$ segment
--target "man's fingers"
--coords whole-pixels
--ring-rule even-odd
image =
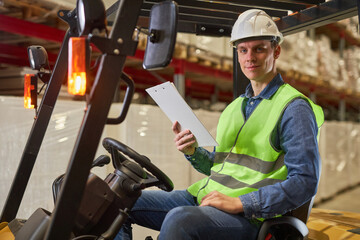
[[[176,145],[182,145],[188,142],[193,141],[195,140],[194,135],[190,133],[191,134],[184,134],[180,133],[175,137],[174,141],[178,144]]]
[[[177,148],[177,149],[185,154],[190,155],[194,153],[194,147],[192,146],[196,141],[195,137],[194,136],[191,132],[191,131],[187,129],[183,131],[180,131],[180,128],[181,129],[179,124],[176,120],[172,125],[172,129],[175,134],[174,141]]]
[[[175,142],[179,142],[180,144],[180,145],[189,141],[192,141],[194,139],[194,135],[192,134],[190,130],[187,129],[183,131],[180,131],[180,126],[178,122],[176,121],[175,121],[172,126],[172,129],[175,134],[176,134],[174,140]]]
[[[202,199],[200,206],[212,206],[218,208],[218,204],[221,203],[221,199],[220,199],[217,197],[212,196],[205,199]]]
[[[178,134],[180,131],[178,121],[175,121],[172,126],[172,129],[175,134]]]
[[[181,143],[177,142],[177,148],[178,150],[183,152],[188,148],[189,148],[195,143],[195,139]]]
[[[214,191],[204,196],[201,202],[200,206],[211,206],[223,211],[233,214],[237,214],[238,213],[243,212],[243,206],[239,197],[230,197],[219,192],[215,191]]]
[[[201,205],[203,202],[207,202],[211,200],[212,199],[216,198],[218,194],[217,194],[218,192],[216,191],[212,191],[214,192],[211,192],[204,196],[201,201]]]
[[[190,130],[186,130],[182,131],[175,135],[174,141],[177,142],[179,141],[186,142],[193,139],[194,137],[194,136],[191,132]]]

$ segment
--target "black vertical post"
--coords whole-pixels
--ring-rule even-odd
[[[69,239],[82,198],[91,166],[95,156],[107,118],[123,69],[126,58],[125,53],[129,46],[134,45],[132,37],[139,15],[143,0],[121,0],[119,6],[115,21],[109,37],[112,42],[123,42],[119,50],[119,54],[103,54],[101,60],[95,80],[91,91],[87,109],[77,138],[75,144],[65,176],[61,191],[56,203],[55,208],[51,216],[50,221],[45,237],[46,240],[60,240]]]
[[[65,36],[52,74],[47,88],[40,104],[38,114],[34,122],[26,144],[16,173],[14,178],[8,195],[1,215],[1,221],[9,222],[15,218],[17,214],[20,205],[30,177],[48,125],[61,87],[63,80],[66,76],[67,70],[68,44],[68,40],[71,35],[70,31],[68,31]]]
[[[359,24],[360,22],[360,0],[357,0],[357,4],[358,14],[358,18]],[[360,28],[360,24],[359,25],[359,29]],[[360,29],[359,30],[358,28],[359,32],[360,32]]]
[[[248,78],[246,77],[242,71],[238,61],[237,52],[235,48],[233,50],[233,99],[235,99],[245,92],[247,86],[250,82]]]

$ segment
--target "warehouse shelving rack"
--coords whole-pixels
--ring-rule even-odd
[[[359,46],[359,39],[349,34],[340,26],[336,22],[342,19],[357,15],[357,0],[331,1],[295,1],[291,0],[285,1],[230,1],[216,2],[181,0],[178,1],[180,13],[179,22],[179,32],[185,32],[199,35],[216,36],[229,36],[231,28],[239,13],[251,7],[255,7],[263,9],[278,20],[277,24],[285,36],[290,34],[323,26],[316,29],[316,33],[323,33],[332,37],[344,40],[346,45],[352,45]],[[213,79],[208,82],[186,76],[187,80],[186,89],[186,95],[196,98],[209,99],[214,95],[214,99],[225,102],[230,102],[232,98],[242,92],[247,83],[239,70],[236,61],[233,76],[225,72],[225,78],[222,70],[215,69],[181,59],[175,59],[170,67],[171,71],[165,71],[166,74],[158,73],[165,79],[174,81],[176,76],[176,80],[184,80],[183,72],[203,75],[207,79]],[[330,106],[344,113],[345,109],[340,107],[345,105],[347,110],[357,111],[356,107],[360,98],[357,93],[332,88],[331,86],[326,86],[300,81],[304,78],[295,79],[293,74],[286,80],[307,95],[317,95],[317,103],[324,107]],[[50,48],[61,42],[65,35],[65,31],[52,27],[0,14],[0,31],[27,37],[34,44],[43,44],[44,40],[50,43]],[[0,43],[0,63],[22,66],[28,66],[28,61],[26,57],[26,48],[6,43]],[[148,72],[130,66],[128,69],[129,73],[136,81],[136,91],[144,92],[144,88],[154,85],[159,82],[154,75],[150,76]],[[160,0],[143,1],[137,25],[147,26],[150,8]],[[108,9],[110,25],[114,18],[114,11],[118,6],[117,2]],[[55,65],[57,52],[53,50],[48,52],[50,64]],[[135,57],[141,62],[143,54],[140,50]],[[216,85],[226,86],[226,90],[216,89]],[[129,58],[127,58],[126,67],[128,67]],[[25,8],[23,12],[29,12]],[[290,10],[292,14],[288,15]],[[336,45],[338,40],[335,40]]]

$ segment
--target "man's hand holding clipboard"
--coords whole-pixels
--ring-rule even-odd
[[[178,124],[175,128],[180,132],[187,129],[194,135],[198,146],[202,147],[207,146],[218,146],[218,144],[196,116],[190,107],[181,96],[173,84],[169,82],[165,82],[165,83],[146,89],[148,93],[167,116],[171,121],[174,125],[176,121]]]

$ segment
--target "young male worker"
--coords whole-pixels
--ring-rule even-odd
[[[219,146],[211,153],[202,148],[195,148],[194,144],[196,140],[189,130],[180,131],[179,123],[175,122],[172,128],[176,135],[174,140],[178,150],[183,152],[194,168],[209,176],[185,189],[171,192],[157,191],[144,191],[132,210],[130,220],[120,232],[117,239],[131,239],[130,222],[154,229],[160,230],[159,240],[198,239],[256,239],[262,218],[270,218],[297,208],[312,199],[316,192],[319,179],[320,163],[317,138],[319,128],[323,122],[323,113],[321,109],[289,85],[284,83],[276,69],[275,63],[281,52],[280,44],[283,38],[272,19],[264,11],[253,9],[241,14],[233,27],[230,43],[237,49],[239,63],[244,74],[251,80],[245,93],[228,105],[220,117],[216,136]]]

